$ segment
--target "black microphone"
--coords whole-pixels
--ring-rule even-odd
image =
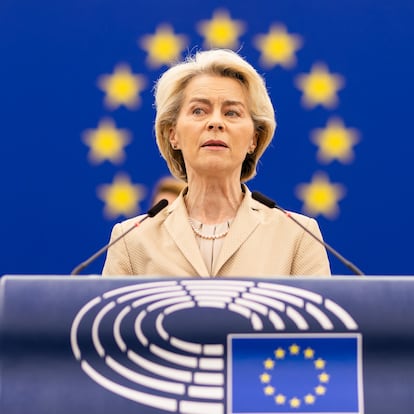
[[[254,191],[252,194],[252,198],[258,201],[270,208],[275,208],[280,210],[304,230],[317,241],[321,244],[331,253],[342,263],[347,267],[356,275],[360,276],[364,276],[364,273],[355,265],[345,258],[338,252],[332,247],[314,234],[310,231],[301,223],[287,211],[281,207],[274,201],[265,196],[259,192]]]
[[[124,237],[131,231],[138,226],[144,221],[148,218],[154,217],[156,215],[163,209],[168,205],[168,201],[166,199],[162,199],[156,204],[150,208],[143,218],[142,218],[127,230],[114,240],[103,247],[85,261],[81,263],[72,270],[71,275],[78,275],[81,271],[104,253],[113,245]]]

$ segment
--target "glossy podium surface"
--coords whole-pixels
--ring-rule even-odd
[[[51,276],[3,276],[0,280],[0,325],[1,343],[0,412],[5,414],[88,413],[203,414],[292,413],[346,413],[391,414],[412,412],[414,402],[414,277],[386,277],[280,278],[196,279],[136,277],[118,278]]]

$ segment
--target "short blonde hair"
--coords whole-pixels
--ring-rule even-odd
[[[205,74],[232,78],[238,80],[247,92],[249,109],[257,135],[257,146],[252,154],[247,154],[243,163],[240,180],[245,182],[255,176],[257,163],[272,139],[276,128],[276,123],[274,109],[266,88],[264,80],[250,64],[234,51],[223,49],[215,49],[217,50],[201,51],[170,68],[160,77],[155,86],[155,101],[156,111],[155,128],[156,140],[159,150],[166,161],[171,174],[180,179],[187,181],[187,175],[184,160],[180,150],[174,150],[171,146],[169,139],[171,128],[175,126],[184,98],[185,89],[190,80],[199,75]]]

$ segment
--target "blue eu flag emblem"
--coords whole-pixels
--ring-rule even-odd
[[[359,414],[363,412],[362,391],[361,334],[288,334],[256,335],[230,335],[228,339],[228,414],[293,413],[335,413]]]

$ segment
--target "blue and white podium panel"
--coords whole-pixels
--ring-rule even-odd
[[[258,414],[267,413],[394,414],[414,412],[414,277],[260,278],[217,279],[157,278],[144,277],[104,278],[96,276],[3,276],[0,280],[1,377],[0,392],[0,413],[5,414],[141,413],[148,414]]]

